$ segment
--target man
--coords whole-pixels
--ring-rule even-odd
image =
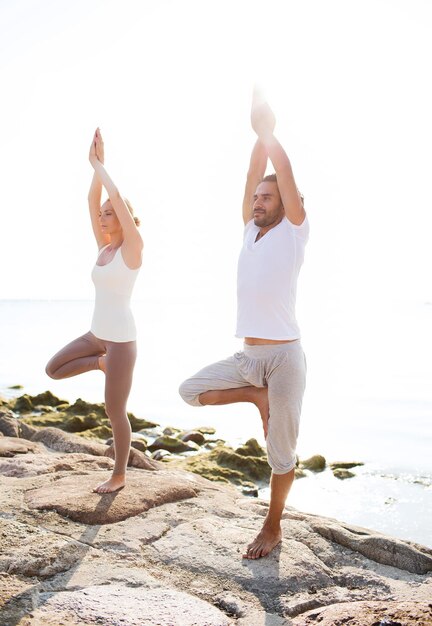
[[[281,519],[287,496],[293,481],[296,458],[295,452],[306,371],[304,354],[301,347],[299,330],[295,317],[295,303],[297,279],[302,262],[309,229],[302,198],[297,188],[288,156],[274,135],[275,118],[268,104],[255,91],[253,99],[251,117],[252,126],[258,137],[252,152],[243,201],[244,241],[238,264],[238,308],[236,337],[244,337],[244,350],[227,359],[208,366],[182,384],[179,391],[183,399],[193,406],[218,405],[239,402],[252,402],[259,409],[266,438],[268,461],[272,469],[270,505],[262,529],[246,550],[243,558],[254,559],[266,556],[282,540]],[[273,164],[276,174],[264,177],[268,158]]]

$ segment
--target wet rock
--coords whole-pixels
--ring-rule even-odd
[[[161,461],[164,459],[168,459],[172,457],[172,453],[166,450],[162,449],[158,449],[152,453],[151,458],[157,461]]]
[[[333,468],[333,475],[337,478],[341,480],[344,480],[355,476],[355,474],[346,469],[339,468],[335,468],[334,470]]]
[[[19,424],[17,419],[10,410],[5,410],[1,409],[0,412],[0,430],[5,436],[10,437],[19,437]]]
[[[20,423],[30,426],[39,428],[44,427],[54,427],[59,428],[65,430],[65,426],[68,419],[67,413],[62,412],[52,411],[52,412],[40,415],[27,415],[20,419]]]
[[[321,455],[315,455],[307,459],[300,462],[300,469],[307,469],[312,471],[319,472],[324,470],[326,466],[326,462],[325,458]]]
[[[332,462],[331,464],[330,462],[330,467],[332,470],[335,469],[350,469],[358,466],[362,466],[365,464],[362,462]]]
[[[139,451],[143,453],[146,452],[147,448],[147,444],[145,440],[143,439],[132,439],[131,444],[132,447]]]
[[[295,479],[298,479],[306,477],[308,475],[301,469],[296,467],[295,470]]]
[[[266,452],[264,448],[258,443],[256,439],[251,438],[244,444],[236,449],[235,452],[243,456],[262,457],[266,457]]]
[[[33,411],[33,406],[31,398],[28,394],[24,394],[24,395],[17,398],[15,400],[11,405],[13,406],[13,410],[17,412],[24,413]]]
[[[195,430],[200,432],[205,435],[213,435],[216,433],[216,429],[212,427],[208,426],[199,426],[201,427],[197,427]]]
[[[160,467],[158,463],[139,450],[131,446],[129,453],[128,466],[146,470],[153,471],[159,469]],[[104,455],[114,459],[115,456],[114,445],[112,444],[107,448],[106,447]]]
[[[271,475],[271,469],[267,462],[266,458],[253,456],[244,456],[227,447],[219,447],[208,454],[216,460],[218,465],[239,471],[248,479],[254,481],[265,481],[269,479]]]
[[[89,403],[79,397],[73,404],[68,406],[66,410],[69,414],[79,415],[84,416],[92,413],[100,418],[106,418],[105,407],[103,403]]]
[[[26,454],[30,452],[35,453],[40,453],[44,452],[44,448],[37,443],[25,440],[26,439],[19,439],[12,437],[3,436],[0,440],[0,457],[12,457],[19,455]]]
[[[271,474],[271,470],[265,458],[259,457],[243,456],[236,453],[233,449],[222,446],[218,447],[207,453],[195,455],[184,460],[176,460],[170,461],[170,466],[182,467],[188,471],[201,475],[209,480],[242,485],[251,481],[259,481],[268,480]]]
[[[252,497],[256,497],[257,498],[259,494],[258,493],[258,488],[255,486],[251,487],[243,486],[241,490],[241,493],[246,496]]]
[[[175,427],[169,426],[168,426],[164,428],[162,432],[163,434],[171,437],[176,437],[183,431],[180,429]]]
[[[199,446],[192,441],[184,442],[172,436],[165,435],[157,438],[148,448],[149,452],[153,452],[158,449],[162,449],[167,450],[173,453],[180,453],[184,452],[197,451],[200,449]]]
[[[157,423],[147,420],[144,418],[138,418],[133,414],[129,412],[128,416],[131,426],[133,432],[136,432],[147,429],[155,428],[159,426]]]
[[[192,441],[198,445],[200,446],[204,444],[206,440],[204,434],[198,431],[188,431],[181,436],[181,440],[186,442],[188,441]]]
[[[130,472],[127,477],[126,487],[114,493],[106,494],[93,493],[93,489],[104,480],[108,479],[110,474],[95,472],[81,476],[78,482],[75,476],[62,478],[44,487],[27,491],[26,496],[26,503],[32,509],[54,510],[59,514],[75,521],[86,524],[105,524],[116,523],[163,504],[196,497],[199,492],[198,486],[185,478],[161,471],[150,474],[148,478],[143,476],[142,471],[138,474]]]

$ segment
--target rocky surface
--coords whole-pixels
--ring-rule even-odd
[[[124,489],[114,494],[95,494],[92,487],[107,477],[113,465],[105,444],[50,427],[37,427],[30,440],[25,440],[9,405],[4,422],[0,415],[0,441],[9,452],[0,459],[0,626],[88,625],[117,626],[331,626],[384,626],[432,624],[432,550],[334,520],[287,508],[282,521],[284,540],[268,557],[254,562],[241,559],[245,546],[258,532],[269,507],[265,501],[243,497],[234,486],[210,481],[186,470],[194,456],[185,457],[180,468],[174,462],[145,465],[152,460],[138,449]],[[263,450],[251,440],[236,450],[218,446],[208,454],[221,457],[228,471],[234,460],[241,467],[251,459],[247,472],[259,471],[265,462]],[[21,434],[21,438],[4,433],[2,429]],[[47,394],[38,400],[57,402]]]

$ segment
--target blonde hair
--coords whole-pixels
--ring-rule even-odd
[[[140,223],[140,219],[134,215],[134,210],[130,202],[127,198],[123,198],[125,203],[128,208],[130,213],[132,216],[137,227],[139,227],[141,222]]]

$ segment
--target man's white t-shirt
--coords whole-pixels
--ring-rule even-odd
[[[237,288],[237,337],[252,337],[277,340],[291,340],[300,338],[300,332],[295,315],[296,292],[298,275],[304,259],[304,250],[309,236],[309,227],[307,216],[300,226],[294,225],[285,216],[281,222],[256,241],[260,229],[252,220],[247,223],[244,233],[244,241],[238,263]]]

